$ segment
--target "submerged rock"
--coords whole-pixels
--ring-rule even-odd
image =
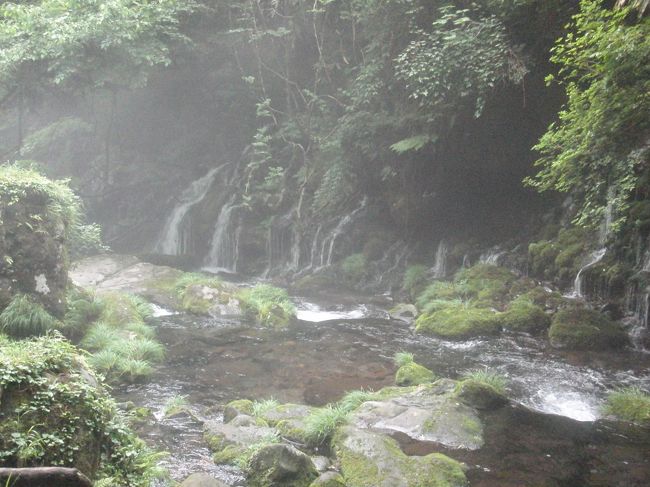
[[[310,457],[290,445],[284,444],[274,444],[263,447],[251,457],[247,474],[250,487],[308,487],[318,476],[318,472]]]
[[[468,485],[463,469],[462,464],[442,454],[434,453],[424,456],[408,456],[403,453],[396,441],[387,436],[349,425],[339,429],[333,440],[333,446],[341,466],[341,470],[346,487],[460,487]]]
[[[451,448],[459,448],[472,450],[480,448],[483,444],[483,427],[476,411],[471,407],[461,403],[455,393],[456,382],[446,379],[442,379],[433,384],[420,386],[406,393],[378,401],[370,401],[363,403],[351,416],[349,423],[359,428],[366,428],[379,433],[391,433],[400,432],[417,441],[436,442]]]

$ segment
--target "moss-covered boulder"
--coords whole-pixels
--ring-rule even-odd
[[[496,409],[508,403],[508,399],[502,391],[490,384],[470,378],[462,381],[458,385],[456,390],[459,398],[465,404],[481,410],[489,410]]]
[[[248,485],[252,487],[273,487],[277,486],[292,487],[308,487],[319,475],[310,457],[288,444],[272,444],[262,448],[253,454],[248,463],[247,473]]]
[[[443,338],[459,340],[485,336],[491,336],[499,334],[501,327],[499,314],[490,309],[474,307],[460,303],[451,303],[451,304],[431,313],[426,313],[418,317],[416,321],[416,332],[438,336]]]
[[[402,366],[397,370],[395,380],[396,385],[401,386],[411,386],[431,382],[437,378],[432,371],[421,365],[414,362],[410,362]]]
[[[628,338],[625,332],[619,324],[608,319],[604,314],[592,309],[576,307],[560,310],[554,317],[548,333],[551,345],[558,348],[577,350],[598,350],[623,347],[629,342]]]
[[[462,464],[442,454],[436,453],[424,456],[408,456],[403,453],[396,441],[387,436],[367,430],[348,425],[340,428],[333,439],[333,447],[340,465],[346,487],[459,487],[468,485]]]
[[[458,448],[474,450],[483,446],[483,426],[475,409],[460,402],[456,394],[457,382],[447,379],[442,379],[432,384],[426,384],[413,388],[381,391],[377,395],[377,399],[364,402],[350,416],[348,420],[351,425],[381,433],[400,433],[418,441],[434,442],[450,448]]]
[[[295,307],[286,290],[266,284],[258,284],[252,288],[240,291],[237,296],[246,317],[262,325],[277,328],[286,328],[296,317],[296,312]]]
[[[254,405],[253,401],[245,399],[240,399],[229,402],[225,407],[224,412],[224,422],[227,423],[234,419],[237,415],[242,414],[249,415],[253,415],[253,409]]]
[[[309,406],[298,404],[287,403],[285,404],[279,404],[273,407],[267,408],[257,416],[271,426],[275,427],[285,439],[302,443],[308,443],[308,436],[306,419],[317,409]]]
[[[251,446],[267,442],[278,437],[278,433],[276,429],[265,426],[258,426],[251,421],[243,424],[236,424],[236,418],[228,423],[222,423],[214,421],[209,421],[204,424],[204,438],[209,447],[215,454],[214,459],[216,463],[233,463],[248,451]]]
[[[31,295],[51,313],[61,317],[65,310],[65,295],[68,279],[68,257],[67,244],[75,223],[80,217],[80,202],[64,182],[52,181],[34,171],[14,166],[1,166],[0,171],[0,297],[4,296],[5,306],[9,297],[19,293]]]
[[[517,298],[508,306],[507,310],[500,315],[501,326],[508,331],[535,333],[545,330],[549,327],[551,320],[550,316],[545,313],[544,309],[525,298]]]

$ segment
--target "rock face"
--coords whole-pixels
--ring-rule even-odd
[[[455,393],[456,382],[450,380],[442,379],[433,384],[420,386],[401,395],[379,401],[370,401],[363,404],[351,417],[350,423],[357,428],[364,428],[379,433],[403,433],[414,440],[439,443],[450,448],[475,450],[483,445],[483,427],[476,411],[471,407],[461,403]]]
[[[264,447],[254,454],[249,463],[248,481],[251,487],[307,487],[318,477],[318,473],[310,457],[290,445],[284,444],[272,444]]]
[[[408,456],[403,453],[396,441],[386,436],[364,429],[349,425],[339,429],[334,438],[333,443],[345,482],[348,487],[459,487],[468,485],[461,464],[442,454],[434,453],[424,456]]]

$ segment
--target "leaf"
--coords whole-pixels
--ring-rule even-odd
[[[395,143],[390,146],[391,150],[399,154],[401,154],[410,151],[417,151],[421,149],[429,143],[434,143],[437,139],[437,137],[428,135],[416,135],[399,141]]]

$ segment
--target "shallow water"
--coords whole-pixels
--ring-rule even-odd
[[[612,353],[562,353],[549,349],[545,342],[526,336],[506,336],[494,339],[453,342],[415,335],[407,324],[390,320],[381,306],[348,299],[316,301],[296,298],[299,321],[286,330],[278,331],[256,327],[236,320],[214,319],[158,312],[155,320],[158,336],[168,349],[166,361],[160,366],[147,384],[132,386],[116,391],[119,399],[151,408],[158,419],[143,431],[145,438],[156,446],[171,452],[167,462],[173,478],[181,479],[195,471],[207,471],[230,485],[242,485],[243,479],[235,468],[212,465],[210,454],[201,441],[201,425],[188,418],[164,419],[162,413],[166,401],[176,395],[184,395],[199,418],[219,419],[221,405],[238,398],[264,399],[320,405],[337,400],[347,391],[360,388],[377,389],[393,383],[395,368],[391,360],[396,351],[411,351],[417,360],[439,375],[455,378],[469,371],[484,368],[497,371],[508,378],[510,396],[525,406],[541,411],[565,416],[582,421],[592,421],[600,416],[600,409],[607,391],[613,388],[631,384],[650,389],[650,355],[628,351]]]

